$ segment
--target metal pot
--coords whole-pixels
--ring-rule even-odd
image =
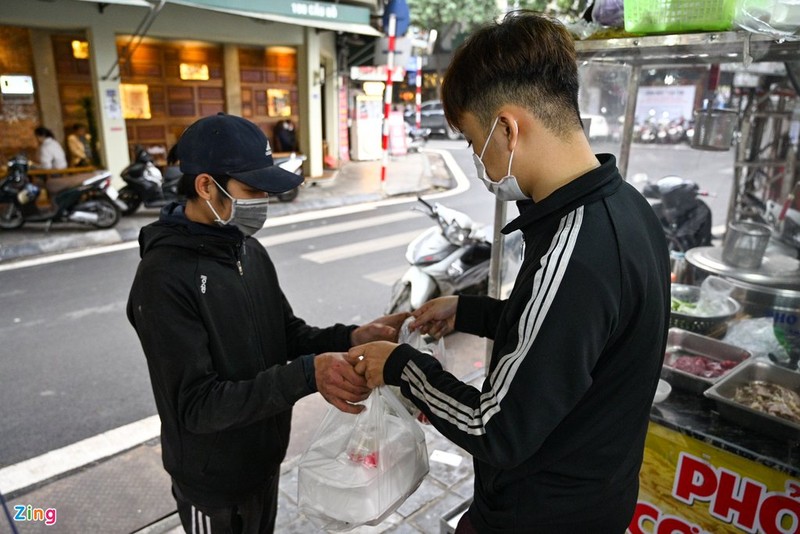
[[[771,236],[770,227],[764,224],[747,221],[738,221],[729,223],[723,245],[722,258],[725,263],[731,266],[748,269],[757,269],[761,266],[765,252]]]
[[[710,109],[706,110],[696,110],[694,114],[694,132],[691,147],[700,150],[725,151],[731,148],[734,133],[738,124],[738,114],[735,110]]]

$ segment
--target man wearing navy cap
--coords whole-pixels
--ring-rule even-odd
[[[268,194],[288,191],[300,185],[303,178],[274,165],[270,143],[258,126],[240,117],[221,114],[200,119],[185,130],[175,149],[183,175],[180,186],[186,204],[173,203],[163,208],[158,221],[143,228],[139,236],[141,260],[130,292],[127,313],[145,352],[161,425],[162,462],[172,478],[172,490],[186,532],[272,533],[276,516],[279,469],[288,445],[292,405],[301,398],[318,390],[329,403],[346,412],[357,413],[362,407],[353,405],[369,396],[365,381],[340,354],[353,346],[372,340],[394,340],[405,314],[384,317],[362,326],[337,324],[326,328],[311,327],[295,315],[280,287],[272,261],[263,246],[250,236],[262,228],[267,216]]]

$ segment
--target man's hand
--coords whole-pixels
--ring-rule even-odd
[[[427,334],[438,339],[454,331],[455,319],[458,302],[458,296],[441,297],[428,301],[412,313],[416,320],[410,324],[410,329],[417,330],[422,334]]]
[[[345,357],[345,353],[324,353],[315,357],[313,361],[317,389],[324,399],[343,412],[354,414],[360,413],[365,407],[354,404],[363,401],[369,396],[370,390],[364,377],[357,373],[354,368]]]
[[[377,341],[370,343],[354,347],[349,350],[347,357],[347,361],[354,365],[356,373],[364,376],[368,387],[373,388],[378,387],[385,384],[383,376],[383,371],[385,363],[391,353],[398,345],[394,343],[386,341]]]
[[[401,327],[403,323],[410,315],[405,312],[380,317],[355,329],[351,334],[351,345],[355,346],[374,341],[389,341],[396,342]]]

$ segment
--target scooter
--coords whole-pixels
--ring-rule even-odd
[[[405,124],[407,140],[406,141],[409,152],[417,152],[425,146],[431,134],[431,128],[419,128],[406,122]]]
[[[418,197],[420,205],[411,209],[423,212],[435,221],[436,225],[424,231],[409,244],[406,251],[406,258],[410,266],[403,276],[394,284],[386,313],[415,310],[431,298],[461,293],[485,295],[487,291],[491,251],[490,228],[478,226],[465,214],[437,203],[431,204]]]
[[[120,200],[126,205],[122,209],[122,215],[132,215],[143,203],[146,208],[160,208],[174,201],[181,201],[182,197],[178,192],[178,184],[182,175],[175,165],[166,168],[165,177],[154,163],[151,155],[143,147],[136,147],[136,158],[131,164],[121,171],[121,177],[127,185],[119,191]]]
[[[0,183],[0,229],[15,229],[20,227],[26,222],[46,222],[48,231],[52,223],[73,222],[90,225],[100,228],[110,228],[117,224],[121,216],[120,207],[115,203],[119,194],[111,184],[111,173],[107,171],[97,171],[49,179],[44,186],[52,200],[48,206],[41,206],[36,202],[42,191],[38,185],[31,183],[28,174],[28,160],[23,156],[16,156],[9,161],[7,175]]]
[[[274,158],[274,164],[288,171],[296,174],[299,176],[303,176],[302,166],[303,162],[307,159],[305,155],[299,155],[293,152],[287,157]],[[275,195],[282,202],[289,202],[294,200],[299,194],[299,186],[286,192]]]
[[[135,161],[121,172],[121,176],[127,185],[120,190],[120,200],[126,205],[122,209],[123,216],[133,214],[143,203],[146,208],[160,208],[172,202],[180,202],[185,199],[178,191],[178,187],[182,174],[178,165],[168,165],[163,174],[155,165],[149,153],[144,148],[137,148]],[[302,175],[302,163],[306,160],[306,156],[293,153],[289,157],[275,158],[274,164],[299,175]],[[276,195],[281,202],[293,201],[298,195],[300,189],[296,188]]]
[[[711,245],[712,235],[712,214],[709,206],[698,197],[703,196],[709,196],[709,192],[701,191],[695,182],[676,176],[669,176],[659,179],[655,184],[651,183],[646,184],[643,189],[643,196],[658,201],[650,203],[663,227],[670,251],[685,252],[692,248]]]

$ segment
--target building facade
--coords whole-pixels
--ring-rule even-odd
[[[337,43],[343,35],[377,36],[380,32],[372,26],[379,1],[330,2],[266,0],[3,0],[3,20],[0,26],[0,76],[9,81],[0,97],[0,156],[7,158],[22,151],[35,156],[34,128],[40,124],[50,129],[62,144],[73,123],[87,124],[94,133],[99,162],[116,176],[130,161],[136,144],[148,148],[157,160],[163,158],[185,127],[201,117],[221,111],[246,117],[259,125],[281,151],[275,128],[284,121],[291,121],[296,127],[299,151],[307,155],[305,174],[312,177],[322,175],[324,157],[340,158],[347,143],[340,127],[345,86],[340,73],[347,69],[338,63]]]

